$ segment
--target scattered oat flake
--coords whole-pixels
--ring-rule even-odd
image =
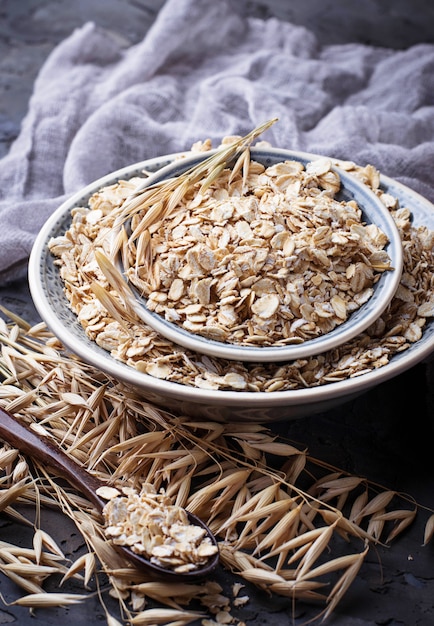
[[[241,583],[237,582],[232,585],[232,592],[234,597],[237,597],[239,593],[244,587],[245,586]]]
[[[99,496],[106,500],[110,500],[121,495],[121,492],[117,489],[112,487],[106,486],[102,486],[97,489],[96,492]]]
[[[234,599],[233,603],[235,607],[241,607],[248,603],[250,599],[249,596],[238,596]]]

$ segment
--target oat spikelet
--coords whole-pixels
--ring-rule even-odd
[[[434,514],[432,514],[428,519],[425,526],[424,538],[423,545],[427,545],[432,539],[434,535]]]
[[[6,490],[0,492],[0,511],[5,510],[10,504],[14,502],[21,497],[29,490],[31,486],[26,476],[17,483],[11,486]]]
[[[4,565],[0,565],[0,571],[4,574],[11,580],[19,587],[29,594],[39,594],[43,592],[41,585],[14,572],[7,569],[6,570]]]
[[[37,593],[29,594],[12,602],[11,605],[15,605],[34,608],[61,607],[65,607],[67,606],[81,603],[86,600],[87,596],[83,594],[53,593],[50,593]]]
[[[77,576],[78,572],[84,570],[84,584],[86,588],[88,584],[95,571],[96,565],[94,553],[88,553],[84,554],[75,561],[70,567],[65,574],[60,583],[60,587],[67,579]]]
[[[357,575],[361,567],[368,550],[366,547],[365,551],[356,556],[353,562],[340,578],[333,588],[327,599],[328,605],[327,609],[324,615],[324,619],[328,618],[352,583]]]
[[[164,624],[169,626],[170,623],[176,624],[180,626],[188,624],[205,616],[203,613],[182,611],[173,609],[148,609],[131,618],[130,622],[136,626],[151,626],[159,624]]]

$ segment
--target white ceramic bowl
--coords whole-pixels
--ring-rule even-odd
[[[34,244],[29,263],[29,282],[32,295],[37,310],[50,329],[68,349],[86,362],[135,389],[145,398],[163,408],[198,417],[223,421],[243,421],[260,423],[298,418],[330,409],[399,374],[430,356],[434,351],[434,319],[428,323],[421,339],[406,350],[393,356],[389,364],[357,377],[313,388],[268,392],[222,391],[200,389],[158,379],[142,373],[114,359],[105,351],[87,338],[75,315],[71,310],[63,291],[63,285],[47,245],[50,238],[65,233],[71,222],[71,209],[76,206],[85,206],[90,196],[103,186],[114,184],[119,180],[140,176],[144,170],[154,172],[167,165],[180,155],[169,155],[132,165],[101,178],[75,194],[55,211],[42,228]],[[415,192],[391,179],[383,176],[381,182],[383,189],[400,200],[401,205],[411,207],[415,225],[425,224],[434,230],[434,206]],[[301,155],[312,161],[317,155]]]
[[[187,331],[180,326],[167,320],[163,316],[148,309],[145,299],[134,288],[136,314],[149,326],[171,341],[193,351],[212,356],[232,360],[256,363],[268,363],[285,362],[323,353],[348,342],[369,327],[383,312],[389,304],[400,282],[403,262],[402,245],[398,230],[390,213],[378,197],[365,185],[353,176],[338,168],[333,168],[339,172],[341,187],[337,200],[347,202],[355,200],[362,211],[362,218],[365,223],[376,224],[387,236],[389,240],[386,250],[391,260],[392,271],[383,272],[374,287],[374,292],[367,302],[354,312],[340,325],[328,333],[300,343],[289,344],[284,346],[249,346],[232,344],[210,339]],[[172,163],[162,169],[145,181],[141,188],[145,189],[154,184],[177,177],[205,161],[209,156],[215,154],[215,151],[192,155]],[[312,159],[302,153],[279,149],[253,149],[251,151],[251,159],[267,167],[286,160],[295,160],[306,166]]]

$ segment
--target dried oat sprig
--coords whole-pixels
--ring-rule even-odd
[[[126,274],[133,264],[136,273],[139,267],[146,269],[148,281],[157,286],[159,282],[158,270],[152,264],[152,241],[150,230],[155,224],[169,216],[195,184],[200,181],[199,195],[204,194],[206,190],[220,175],[230,162],[235,160],[234,172],[242,168],[246,171],[246,161],[251,143],[278,120],[272,119],[255,128],[244,136],[236,139],[228,145],[221,146],[214,154],[177,177],[164,180],[137,191],[124,202],[113,214],[113,228],[110,232],[111,247],[109,257],[97,249],[94,254],[98,264],[109,284],[112,292],[106,289],[97,282],[93,281],[90,287],[94,295],[120,325],[125,328],[125,321],[136,323],[134,295],[115,265],[114,258],[120,252],[123,266]],[[126,222],[131,224],[132,234],[126,235]],[[135,225],[133,217],[140,213],[140,219]],[[123,302],[120,306],[119,299]]]
[[[270,433],[266,427],[256,424],[221,424],[174,416],[136,397],[121,385],[62,351],[62,346],[42,327],[26,330],[24,325],[2,326],[0,340],[8,349],[0,358],[0,363],[8,377],[8,383],[0,387],[0,404],[7,409],[22,396],[21,387],[26,389],[23,401],[15,405],[21,419],[40,429],[102,479],[117,485],[136,487],[147,480],[174,497],[178,490],[179,504],[198,511],[220,537],[223,564],[242,578],[272,593],[310,601],[323,601],[327,616],[342,598],[362,565],[370,544],[393,540],[412,520],[416,511],[404,509],[401,495],[385,489],[373,489],[365,479],[348,475],[311,458],[306,451]],[[51,577],[51,567],[66,577],[84,571],[84,587],[92,572],[99,577],[95,559],[109,577],[113,592],[119,598],[124,616],[133,623],[165,615],[166,607],[179,612],[179,619],[190,620],[189,602],[196,599],[206,608],[210,593],[204,588],[178,589],[176,596],[153,583],[125,562],[103,538],[103,529],[90,504],[73,491],[62,487],[45,468],[38,466],[36,476],[26,464],[17,473],[29,483],[25,491],[12,501],[15,508],[20,501],[58,507],[75,522],[87,547],[87,553],[68,569],[61,557],[41,549],[42,529],[38,533],[37,545],[27,569],[13,556],[18,549],[0,545],[0,564],[4,573],[23,587],[26,594],[23,604],[63,602],[66,596],[47,595],[41,601],[41,574]],[[3,452],[4,494],[13,488],[12,477],[22,458],[6,446]],[[146,596],[160,603],[160,613],[147,613]],[[426,542],[433,536],[431,517],[426,527]],[[128,597],[134,601],[134,611],[127,607]],[[275,459],[272,467],[269,462],[269,454]]]
[[[202,181],[200,193],[204,191],[230,162],[240,157],[256,138],[262,134],[276,122],[278,118],[273,118],[258,126],[244,136],[236,139],[231,143],[221,147],[212,155],[200,163],[179,176],[147,187],[134,193],[121,207],[118,215],[114,224],[115,231],[137,213],[144,211],[146,215],[141,219],[140,228],[132,233],[131,240],[136,239],[141,232],[147,229],[156,222],[170,214],[191,187],[198,181]]]

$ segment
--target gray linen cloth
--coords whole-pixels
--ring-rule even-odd
[[[210,137],[216,146],[223,136],[244,133],[273,116],[280,119],[263,137],[276,146],[302,150],[373,165],[434,201],[434,45],[420,44],[401,52],[358,44],[320,46],[313,34],[304,28],[274,19],[263,20],[235,15],[226,0],[168,0],[154,24],[139,44],[127,47],[114,36],[90,23],[75,31],[53,51],[40,71],[22,128],[8,155],[0,161],[0,285],[24,276],[33,240],[44,221],[69,194],[106,173],[146,158],[188,149],[195,141]]]

